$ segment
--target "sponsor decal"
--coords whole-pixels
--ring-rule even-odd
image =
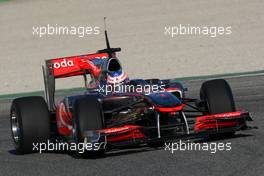
[[[74,66],[74,64],[72,60],[68,60],[64,59],[63,60],[59,62],[55,62],[53,63],[53,67],[57,69],[61,68],[70,67]]]

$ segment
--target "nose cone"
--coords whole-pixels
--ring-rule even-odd
[[[180,100],[172,94],[168,92],[159,92],[157,93],[153,93],[149,95],[148,96],[153,103],[158,106],[163,107],[173,107],[180,106],[182,104]]]

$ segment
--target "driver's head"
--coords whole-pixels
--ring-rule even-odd
[[[127,73],[126,73],[123,71],[121,66],[117,58],[113,58],[109,60],[107,68],[108,69],[107,80],[107,84],[118,85],[125,83],[129,80],[128,77]]]
[[[118,85],[125,83],[129,80],[127,73],[123,72],[121,68],[120,70],[116,71],[109,72],[107,78],[107,84]]]

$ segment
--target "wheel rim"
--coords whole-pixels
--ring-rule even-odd
[[[19,142],[20,138],[20,130],[18,120],[16,113],[12,112],[11,117],[11,128],[14,141],[16,144]]]

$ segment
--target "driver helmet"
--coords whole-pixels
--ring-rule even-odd
[[[116,71],[112,71],[108,73],[107,80],[107,84],[118,85],[125,83],[127,83],[129,80],[127,73],[123,72],[121,68],[120,70]]]

